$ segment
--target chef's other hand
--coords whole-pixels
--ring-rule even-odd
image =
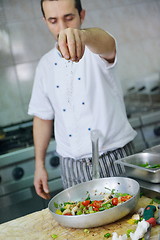
[[[74,62],[78,62],[82,57],[84,53],[85,45],[83,39],[83,30],[76,29],[72,28],[68,28],[66,29],[61,31],[58,36],[58,47],[62,55],[65,59],[70,60]]]
[[[51,197],[49,192],[48,181],[48,176],[47,172],[45,168],[40,169],[36,170],[35,171],[34,180],[34,184],[36,192],[39,196],[45,199],[50,199]]]

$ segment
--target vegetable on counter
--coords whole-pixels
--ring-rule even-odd
[[[130,233],[134,233],[134,230],[132,229],[128,229],[126,234],[127,234],[128,239],[130,237]]]
[[[50,237],[52,237],[54,239],[58,238],[58,235],[54,234]]]
[[[153,198],[151,202],[149,203],[151,204],[155,203],[153,202],[160,204],[160,199],[156,198]]]
[[[84,229],[84,233],[90,234],[88,233],[90,233],[90,230],[88,229]]]
[[[111,234],[109,233],[107,233],[103,236],[106,238],[112,237],[111,236]]]

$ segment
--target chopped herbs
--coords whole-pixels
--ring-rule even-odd
[[[144,163],[146,164],[138,164],[138,166],[146,168],[160,168],[160,164],[156,164],[152,165],[148,163]]]
[[[55,239],[59,236],[55,234],[54,234],[50,236],[54,239]]]
[[[126,234],[127,234],[128,239],[130,236],[131,231],[133,234],[134,230],[130,229],[128,229]]]
[[[57,209],[59,207],[58,203],[54,202],[54,205]]]
[[[107,233],[103,236],[106,238],[112,237],[111,236],[111,234],[109,233]]]
[[[160,204],[160,199],[156,198],[153,198],[150,203],[151,204],[155,203],[153,202]]]
[[[106,189],[112,192],[111,193],[111,194],[115,194],[115,189],[110,189],[106,187],[104,188]]]
[[[90,195],[88,195],[88,197],[84,200],[90,200]]]

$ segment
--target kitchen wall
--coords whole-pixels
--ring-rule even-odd
[[[27,114],[27,110],[32,88],[35,68],[40,57],[54,46],[54,40],[43,22],[41,14],[39,0],[0,0],[0,126],[4,126],[32,119]],[[149,74],[160,71],[160,0],[82,0],[83,6],[87,11],[86,21],[82,27],[93,27],[91,26],[101,27],[113,34],[116,38],[118,43],[118,58],[119,62],[117,66],[117,73],[122,83],[124,94],[126,90],[131,84]]]

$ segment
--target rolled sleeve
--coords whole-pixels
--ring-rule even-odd
[[[115,40],[116,50],[115,58],[113,63],[110,63],[105,59],[101,57],[100,57],[103,62],[105,64],[105,68],[106,66],[108,70],[109,69],[114,68],[117,62],[117,50],[118,48],[116,39],[114,38],[112,34],[110,34],[114,39]]]
[[[117,52],[113,63],[109,63],[108,61],[101,57],[102,60],[107,68],[107,69],[114,68],[117,62]]]

